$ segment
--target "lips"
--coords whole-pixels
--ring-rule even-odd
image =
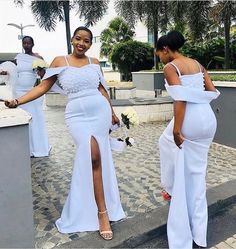
[[[80,47],[77,47],[77,50],[81,52],[84,51],[84,48]]]

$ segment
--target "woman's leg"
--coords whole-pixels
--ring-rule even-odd
[[[107,212],[104,211],[106,211],[106,207],[104,194],[102,176],[102,172],[101,159],[99,147],[97,142],[95,138],[91,136],[91,154],[92,162],[93,178],[94,188],[95,198],[98,209],[98,215],[100,227],[100,233],[104,231],[108,231],[107,233],[103,233],[102,237],[104,237],[104,239],[111,239],[112,237],[112,232]]]

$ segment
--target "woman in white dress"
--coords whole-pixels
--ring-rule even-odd
[[[50,148],[48,140],[48,136],[46,127],[45,122],[43,110],[43,96],[29,103],[22,105],[21,108],[30,113],[32,117],[32,119],[29,125],[30,152],[32,157],[44,157],[49,155]],[[22,40],[22,45],[25,52],[18,54],[15,58],[18,76],[16,82],[12,86],[13,97],[18,98],[26,93],[32,89],[36,83],[37,73],[33,71],[32,65],[34,60],[38,59],[42,59],[42,57],[32,51],[34,44],[33,38],[29,36],[24,36]]]
[[[199,246],[206,247],[207,219],[206,185],[205,180],[206,175],[208,151],[216,130],[216,118],[210,106],[210,101],[218,97],[219,93],[214,86],[206,70],[196,61],[183,55],[178,51],[186,41],[180,32],[172,31],[165,35],[160,37],[157,43],[157,49],[156,53],[165,65],[164,70],[165,82],[166,89],[174,101],[174,116],[161,136],[159,140],[161,175],[161,181],[165,191],[165,196],[171,198],[167,226],[168,242],[170,248],[176,248],[187,249],[192,248],[194,242]]]
[[[67,56],[60,56],[55,58],[47,71],[41,84],[25,95],[17,99],[5,103],[9,107],[15,107],[37,98],[51,89],[68,95],[68,101],[65,112],[65,119],[69,130],[77,146],[70,191],[65,203],[61,216],[56,222],[58,230],[63,233],[68,233],[99,230],[100,235],[106,240],[112,239],[113,235],[109,221],[116,221],[125,217],[121,204],[115,171],[109,141],[109,130],[112,124],[119,124],[119,120],[113,111],[106,88],[106,84],[104,79],[97,59],[88,58],[85,54],[92,44],[92,34],[90,30],[85,27],[79,27],[75,31],[71,41],[73,46],[73,53]]]

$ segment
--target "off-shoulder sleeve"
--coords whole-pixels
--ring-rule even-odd
[[[56,68],[48,68],[47,67],[46,72],[42,80],[44,80],[56,75],[60,74],[62,72],[67,68],[65,67],[58,67]],[[66,93],[60,85],[58,79],[57,80],[53,85],[50,90],[50,92],[54,92],[59,93],[65,95],[66,95]]]
[[[95,64],[97,66],[96,69],[98,73],[100,82],[103,86],[106,91],[108,91],[108,87],[104,77],[102,73],[101,69],[99,65]]]
[[[216,92],[212,91],[205,91],[201,89],[183,86],[181,85],[171,85],[165,84],[166,89],[170,96],[176,101],[184,101],[194,103],[210,103],[212,100],[217,98],[220,94],[220,93],[217,89]]]
[[[55,68],[47,68],[44,76],[42,80],[48,79],[49,78],[55,75],[58,75],[59,74],[67,68],[65,67],[57,67]]]

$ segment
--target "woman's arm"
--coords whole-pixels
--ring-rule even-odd
[[[183,144],[184,138],[181,132],[182,128],[183,121],[184,119],[186,106],[186,102],[184,101],[174,101],[174,123],[173,134],[175,143],[180,149],[181,147],[182,142]],[[167,64],[164,69],[164,74],[167,81],[169,85],[180,85],[180,80],[174,67],[174,66]]]
[[[204,78],[204,82],[205,90],[208,91],[215,91],[216,93],[216,89],[213,83],[212,82],[212,81],[206,69],[204,68],[203,67]]]
[[[7,101],[5,101],[5,105],[10,108],[15,108],[19,105],[27,103],[38,98],[48,92],[57,79],[57,76],[55,75],[51,77],[42,81],[39,85],[35,87],[24,95],[19,98],[13,100]],[[50,67],[57,67],[58,61],[59,61],[57,56],[51,64]]]
[[[24,95],[17,99],[16,99],[9,101],[5,101],[5,105],[10,108],[15,108],[19,105],[21,105],[27,103],[36,99],[43,95],[48,91],[49,91],[52,86],[55,82],[57,78],[56,76],[53,76],[48,79],[42,81],[39,85],[35,87]]]
[[[108,101],[110,105],[112,113],[112,123],[113,125],[116,124],[120,125],[120,121],[118,117],[116,115],[113,109],[110,98],[107,92],[102,84],[100,82],[98,89],[102,94]],[[93,63],[96,64],[100,65],[99,64],[99,63],[98,59],[94,58],[91,58]],[[102,74],[102,69],[101,72]]]
[[[184,119],[186,106],[186,102],[182,101],[174,101],[174,123],[173,134],[175,143],[180,149],[181,147],[182,142],[183,144],[184,138],[181,132],[182,128],[183,121]]]

